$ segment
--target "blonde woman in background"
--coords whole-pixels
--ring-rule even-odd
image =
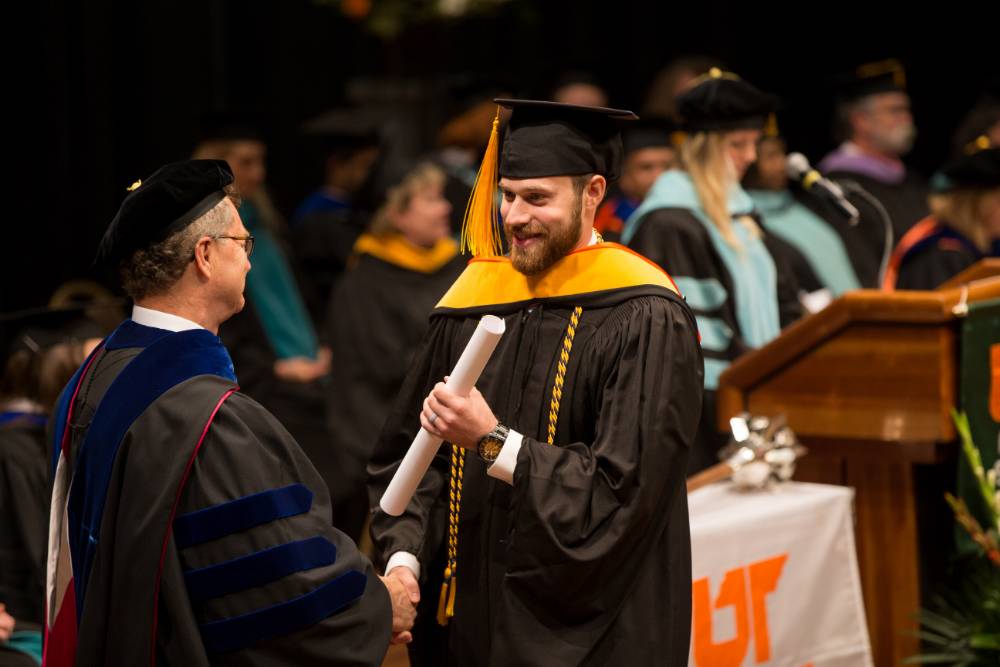
[[[740,180],[757,157],[757,146],[774,100],[735,75],[713,68],[676,99],[687,138],[679,150],[680,169],[669,171],[660,176],[641,205],[626,223],[621,241],[663,267],[671,275],[697,316],[705,364],[705,397],[698,439],[688,463],[692,473],[716,463],[716,451],[726,441],[715,426],[715,395],[719,376],[737,356],[772,341],[783,327],[801,314],[795,281],[773,239],[766,240],[749,195],[740,187]]]

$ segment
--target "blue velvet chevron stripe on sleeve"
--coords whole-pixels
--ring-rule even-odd
[[[213,540],[283,518],[306,513],[312,506],[313,493],[303,484],[294,484],[282,488],[272,489],[178,516],[173,525],[175,544],[181,549]]]

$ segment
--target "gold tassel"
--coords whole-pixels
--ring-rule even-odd
[[[448,616],[446,613],[446,603],[448,598],[449,582],[451,580],[445,580],[442,583],[437,612],[437,621],[439,625],[444,626],[448,625]]]
[[[502,254],[502,246],[496,201],[498,170],[500,108],[498,106],[488,144],[466,208],[461,235],[461,246],[464,253],[467,249],[475,257],[492,257]]]
[[[780,136],[776,115],[775,113],[770,113],[763,131],[763,136],[769,138],[776,138]]]
[[[456,577],[452,576],[449,583],[449,592],[446,613],[446,621],[454,616],[454,610],[457,587],[457,582]]]

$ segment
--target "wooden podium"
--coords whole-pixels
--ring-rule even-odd
[[[845,485],[855,488],[858,558],[874,660],[877,666],[897,665],[920,650],[914,633],[916,613],[920,606],[920,558],[915,474],[917,465],[942,463],[957,457],[956,432],[949,412],[957,401],[960,304],[1000,298],[1000,262],[987,259],[936,291],[887,292],[863,290],[846,294],[820,312],[795,323],[770,344],[737,360],[721,377],[718,395],[718,428],[728,431],[728,419],[741,411],[771,416],[781,413],[809,451],[796,470],[796,480]]]

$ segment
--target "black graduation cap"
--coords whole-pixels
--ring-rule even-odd
[[[105,333],[98,324],[89,318],[85,306],[69,306],[57,308],[42,307],[0,315],[0,352],[4,353],[4,358],[20,350],[27,350],[33,353],[38,353],[59,343],[68,341],[102,337]]]
[[[513,110],[504,137],[498,172],[501,177],[520,179],[553,176],[569,176],[597,173],[612,181],[618,179],[623,155],[620,122],[638,120],[632,111],[599,107],[589,107],[535,100],[496,99],[495,103]]]
[[[884,60],[863,64],[848,72],[843,73],[836,78],[837,95],[840,101],[844,103],[855,101],[871,95],[890,92],[906,92],[906,77],[904,68],[898,60],[891,58]]]
[[[186,227],[219,203],[226,195],[225,188],[233,183],[233,174],[228,164],[222,160],[186,160],[165,165],[144,180],[135,181],[128,189],[128,193],[106,231],[98,249],[97,261],[116,264],[136,251],[163,240]]]
[[[301,132],[305,138],[315,143],[318,147],[327,152],[355,152],[365,148],[378,147],[381,142],[381,128],[386,121],[385,115],[373,109],[343,107],[329,110],[302,123]]]
[[[948,163],[932,176],[931,189],[933,193],[944,193],[957,190],[972,189],[985,189],[1000,188],[1000,148],[989,147],[963,156]]]
[[[682,119],[683,129],[688,132],[717,132],[744,129],[763,129],[776,106],[776,100],[734,74],[713,67],[709,72],[695,80],[690,88],[677,97],[677,110]]]
[[[651,118],[645,117],[635,122],[626,124],[622,129],[622,137],[624,153],[626,155],[645,148],[659,148],[663,147],[674,148],[673,135],[678,129],[675,123],[666,118]]]

